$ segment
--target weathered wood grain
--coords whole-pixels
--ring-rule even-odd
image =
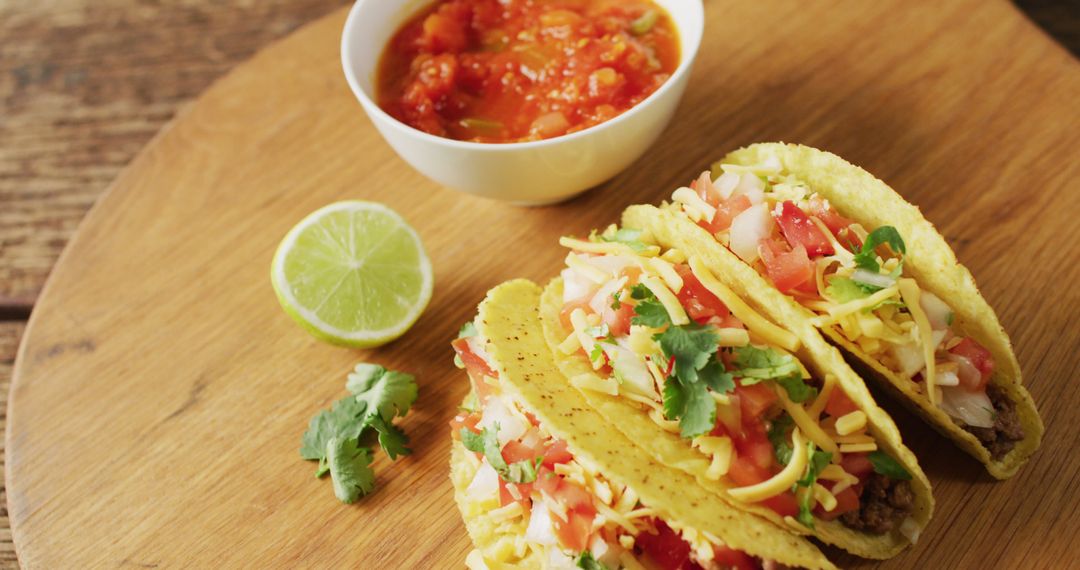
[[[938,514],[920,545],[882,567],[1034,566],[1075,559],[1080,461],[1071,448],[1080,394],[1070,379],[1079,365],[1076,292],[1059,287],[1080,277],[1054,260],[1075,258],[1078,229],[1056,199],[1080,173],[1068,150],[1077,148],[1078,65],[1003,2],[955,1],[929,14],[862,2],[845,11],[793,2],[733,3],[709,1],[710,34],[681,113],[652,155],[605,187],[567,205],[528,211],[468,199],[434,187],[404,167],[376,137],[336,74],[337,15],[265,52],[211,91],[125,173],[80,233],[28,329],[28,349],[19,360],[9,440],[15,538],[27,567],[352,565],[457,566],[468,548],[446,484],[446,421],[465,384],[448,364],[447,341],[487,287],[512,275],[543,279],[560,264],[553,237],[614,219],[623,204],[656,199],[724,151],[753,140],[788,139],[832,149],[884,178],[923,208],[954,244],[1009,328],[1049,429],[1044,449],[1016,479],[995,485],[974,462],[897,410],[899,422],[936,486]],[[412,219],[432,251],[439,287],[431,308],[410,335],[386,349],[358,354],[311,342],[280,313],[266,282],[265,268],[277,240],[297,218],[325,202],[346,196],[383,200]],[[357,506],[343,508],[295,455],[295,443],[309,416],[342,393],[343,372],[364,357],[419,373],[423,383],[421,404],[405,426],[416,442],[416,456],[394,465],[378,464],[380,491]],[[475,256],[496,241],[533,256]],[[767,34],[755,33],[752,22],[769,22]],[[843,565],[871,565],[841,555]]]
[[[87,210],[117,174],[183,104],[191,100],[227,70],[273,40],[343,4],[347,0],[279,0],[228,2],[189,0],[178,2],[35,0],[0,1],[0,216],[0,314],[26,314],[64,245]]]
[[[7,401],[16,351],[24,328],[24,324],[16,321],[0,321],[0,427],[6,424]],[[6,495],[0,486],[0,542],[0,569],[18,568],[17,560],[12,539],[8,517]],[[0,444],[0,473],[3,468],[3,448]]]

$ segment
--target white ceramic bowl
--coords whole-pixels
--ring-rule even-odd
[[[650,147],[670,121],[682,96],[702,38],[704,17],[701,0],[654,0],[669,12],[679,33],[681,48],[681,61],[673,76],[646,100],[614,119],[579,132],[542,141],[498,144],[463,142],[431,135],[400,122],[381,109],[375,102],[375,74],[384,46],[405,21],[434,0],[357,0],[350,12],[343,31],[341,54],[345,75],[352,90],[383,137],[405,161],[426,176],[447,187],[489,198],[530,205],[552,203],[569,198],[607,180],[626,168]]]

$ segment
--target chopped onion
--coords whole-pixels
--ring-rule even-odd
[[[959,378],[956,372],[950,371],[943,371],[937,370],[935,376],[935,384],[938,386],[959,386]]]
[[[916,544],[921,533],[921,529],[917,521],[910,517],[906,517],[902,522],[899,528],[900,532],[913,544]]]
[[[577,570],[575,558],[569,556],[557,548],[548,548],[548,564],[545,568],[549,570]]]
[[[564,283],[563,296],[563,302],[566,303],[580,299],[590,294],[595,286],[593,282],[581,275],[573,269],[567,268],[560,273]]]
[[[611,297],[627,283],[627,277],[623,277],[619,279],[610,281],[599,288],[588,304],[594,313],[602,315],[606,309],[612,305]]]
[[[485,460],[475,474],[472,481],[466,489],[466,495],[473,500],[483,500],[498,496],[498,474]]]
[[[653,380],[642,358],[625,346],[600,343],[611,362],[611,366],[622,382],[622,388],[646,397],[655,397],[656,393],[653,387]]]
[[[713,182],[713,186],[723,200],[729,199],[740,181],[740,176],[736,174],[725,172]]]
[[[946,357],[951,361],[957,363],[959,367],[958,374],[959,381],[967,386],[976,386],[980,384],[982,380],[982,373],[973,364],[969,359],[963,356],[947,352]]]
[[[952,387],[941,387],[942,396],[941,408],[950,416],[969,426],[985,428],[991,428],[994,424],[994,406],[985,392],[971,392],[960,386]]]
[[[902,376],[910,377],[924,368],[926,364],[923,352],[919,347],[910,343],[901,345],[891,344],[889,346],[890,353],[899,365],[899,371]]]
[[[557,539],[554,532],[549,511],[544,501],[534,501],[532,506],[530,519],[528,525],[525,535],[525,540],[538,544],[549,546],[557,544]]]
[[[942,301],[939,297],[927,291],[922,291],[920,298],[920,304],[931,324],[932,329],[937,330],[942,330],[948,328],[949,319],[952,312],[949,306]]]
[[[931,336],[933,346],[936,351],[943,341],[948,333],[948,330],[933,330]]]
[[[852,274],[851,279],[857,282],[883,288],[888,288],[896,283],[896,279],[890,276],[872,272],[858,267]]]
[[[494,429],[495,424],[499,425],[497,436],[500,446],[504,445],[509,441],[519,439],[529,427],[523,419],[510,408],[512,404],[506,401],[504,397],[493,397],[488,399],[484,407],[483,415],[477,426],[481,429]]]
[[[738,256],[746,262],[751,264],[759,258],[758,247],[761,240],[769,236],[772,228],[773,219],[764,203],[755,205],[744,211],[734,218],[730,231],[730,249]]]
[[[745,194],[753,205],[761,204],[764,199],[764,184],[758,176],[750,173],[745,173],[740,176],[739,183],[732,194],[736,196]]]

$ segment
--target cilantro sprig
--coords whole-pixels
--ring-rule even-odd
[[[575,567],[587,570],[608,570],[607,566],[595,559],[590,551],[586,550],[579,555],[575,562]]]
[[[374,473],[370,467],[375,441],[391,460],[411,453],[405,433],[392,423],[395,418],[404,416],[417,398],[418,392],[413,376],[368,363],[360,363],[348,377],[346,386],[351,395],[338,401],[328,410],[322,411],[313,418],[302,437],[300,453],[304,460],[319,461],[315,476],[320,478],[330,473],[336,495],[343,503],[351,503],[374,490]]]
[[[880,272],[880,266],[877,260],[876,247],[886,243],[894,253],[906,254],[904,241],[897,230],[891,226],[880,226],[870,233],[859,251],[855,252],[854,259],[857,267],[876,273]]]
[[[893,479],[908,480],[912,478],[911,474],[894,459],[882,450],[876,450],[868,454],[868,458],[875,472]]]
[[[808,462],[806,470],[801,478],[795,482],[795,487],[802,487],[806,489],[799,494],[799,513],[796,520],[810,528],[814,528],[814,521],[812,512],[813,496],[813,486],[821,472],[831,462],[832,454],[818,450],[813,442],[807,442]]]
[[[789,399],[796,403],[802,403],[817,396],[817,390],[805,383],[802,377],[802,370],[795,357],[770,347],[762,348],[748,345],[735,349],[734,369],[730,371],[733,376],[742,378],[743,385],[752,385],[768,379],[773,380],[787,392]]]
[[[461,440],[465,448],[471,451],[483,454],[491,466],[504,481],[517,484],[530,483],[536,480],[539,469],[543,461],[543,457],[539,457],[534,460],[523,460],[508,464],[502,454],[497,435],[499,424],[495,423],[492,429],[485,428],[478,434],[463,426],[460,432]]]
[[[641,241],[642,230],[627,228],[621,228],[614,231],[606,231],[598,236],[602,242],[619,243],[626,245],[636,252],[641,252],[646,250],[648,246]]]

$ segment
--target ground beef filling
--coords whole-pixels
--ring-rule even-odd
[[[1016,412],[1015,405],[998,386],[991,385],[987,387],[987,394],[995,408],[995,420],[992,428],[983,428],[968,426],[965,429],[977,437],[990,453],[993,459],[998,460],[1012,450],[1016,442],[1024,438],[1024,432]]]
[[[914,495],[907,481],[892,479],[880,474],[872,473],[865,483],[861,492],[859,509],[847,512],[840,516],[842,521],[849,528],[874,534],[884,534],[895,528],[914,510]]]

